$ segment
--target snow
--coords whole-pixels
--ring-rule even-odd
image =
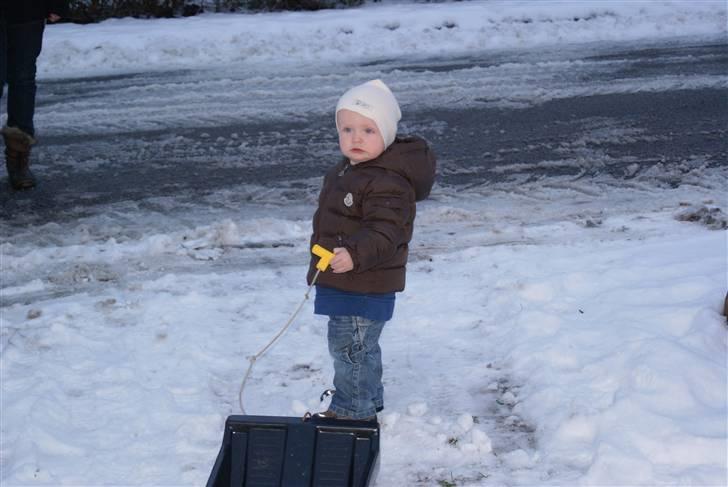
[[[680,200],[710,197],[711,190],[686,188],[639,194],[643,211],[606,208],[597,228],[579,224],[585,208],[563,199],[565,193],[533,186],[529,198],[506,192],[452,196],[439,192],[421,205],[406,289],[382,338],[385,362],[386,408],[380,415],[383,442],[379,485],[430,485],[453,479],[460,485],[723,485],[726,478],[726,324],[719,310],[725,288],[726,233],[677,219]],[[226,415],[238,412],[237,395],[247,359],[269,341],[303,298],[309,215],[313,205],[297,208],[251,207],[229,218],[181,231],[88,242],[88,226],[104,234],[106,221],[67,223],[59,235],[48,225],[48,242],[3,242],[4,274],[37,277],[3,289],[2,367],[3,409],[2,467],[4,485],[58,484],[199,485],[205,481],[217,452]],[[246,388],[246,408],[250,414],[295,415],[320,408],[317,395],[330,385],[331,368],[325,345],[325,319],[312,315],[310,302],[284,337],[258,361]],[[292,246],[253,245],[268,240]],[[625,198],[610,191],[603,198]],[[540,210],[528,213],[536,199]]]
[[[262,70],[294,65],[346,65],[390,58],[423,58],[456,56],[475,51],[506,49],[522,50],[540,46],[561,46],[576,43],[670,39],[677,37],[715,37],[725,33],[726,21],[725,3],[721,1],[618,0],[607,2],[482,0],[466,2],[422,4],[396,3],[368,3],[362,8],[301,13],[209,14],[180,19],[156,20],[114,19],[91,25],[57,25],[48,27],[39,66],[40,77],[64,77],[164,69],[235,65]]]
[[[673,187],[633,180],[629,184],[602,178],[496,184],[457,191],[436,185],[432,197],[419,205],[405,293],[399,294],[394,317],[382,335],[387,408],[379,415],[382,433],[381,466],[377,486],[411,485],[728,485],[726,319],[720,315],[727,285],[726,198],[728,171],[725,166],[693,173],[688,183]],[[4,485],[201,485],[206,481],[219,448],[225,417],[239,413],[238,390],[249,361],[281,328],[304,297],[313,197],[289,200],[280,191],[243,186],[192,204],[160,198],[150,203],[119,202],[99,214],[9,231],[0,238],[2,316],[0,333],[2,388],[0,479]],[[547,43],[571,48],[584,42],[643,41],[719,35],[726,28],[724,2],[492,2],[368,6],[362,9],[302,14],[205,15],[188,19],[146,21],[126,19],[85,26],[57,25],[48,29],[40,71],[46,78],[236,63],[234,69],[296,69],[280,64],[361,62],[386,52],[386,57],[421,56],[444,56],[481,49],[526,49]],[[326,346],[326,321],[307,304],[287,334],[257,362],[246,387],[245,406],[250,414],[297,416],[321,409],[317,396],[331,385],[332,369]]]

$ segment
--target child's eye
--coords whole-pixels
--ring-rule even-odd
[[[375,133],[375,130],[371,128],[367,128],[366,130],[365,128],[365,132],[370,135]]]
[[[353,130],[352,129],[348,127],[344,127],[340,130],[345,133],[349,133]]]

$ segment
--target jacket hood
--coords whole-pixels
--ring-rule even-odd
[[[392,144],[377,158],[364,164],[373,167],[380,167],[395,172],[408,180],[415,190],[415,197],[418,202],[428,197],[435,180],[436,164],[436,156],[425,140],[417,136],[398,136]]]

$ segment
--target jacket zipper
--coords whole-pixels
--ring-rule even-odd
[[[338,176],[340,177],[342,176],[350,169],[351,165],[352,164],[347,164],[339,171]]]

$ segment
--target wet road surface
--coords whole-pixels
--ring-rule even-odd
[[[572,178],[611,177],[618,181],[652,173],[657,184],[680,185],[684,174],[728,163],[728,52],[722,44],[695,45],[574,51],[567,53],[495,53],[464,59],[423,62],[384,61],[357,68],[365,73],[416,85],[430,79],[422,89],[399,93],[407,108],[400,132],[418,132],[432,143],[439,156],[439,185],[457,188],[499,183],[511,184],[564,175]],[[257,198],[261,188],[276,188],[278,197],[294,201],[314,196],[322,175],[338,156],[332,117],[326,108],[339,91],[335,81],[322,87],[322,100],[291,103],[289,83],[279,74],[268,98],[242,99],[239,91],[226,92],[225,83],[237,87],[246,73],[233,73],[228,80],[205,79],[204,74],[182,71],[80,79],[41,81],[37,122],[40,143],[33,152],[33,166],[41,183],[33,191],[13,192],[4,177],[0,181],[1,222],[9,228],[103,213],[108,204],[132,201],[143,206],[148,200],[164,196],[191,203],[213,193],[229,190],[243,201]],[[186,83],[206,92],[205,96],[179,95]],[[513,90],[503,85],[512,80]]]

